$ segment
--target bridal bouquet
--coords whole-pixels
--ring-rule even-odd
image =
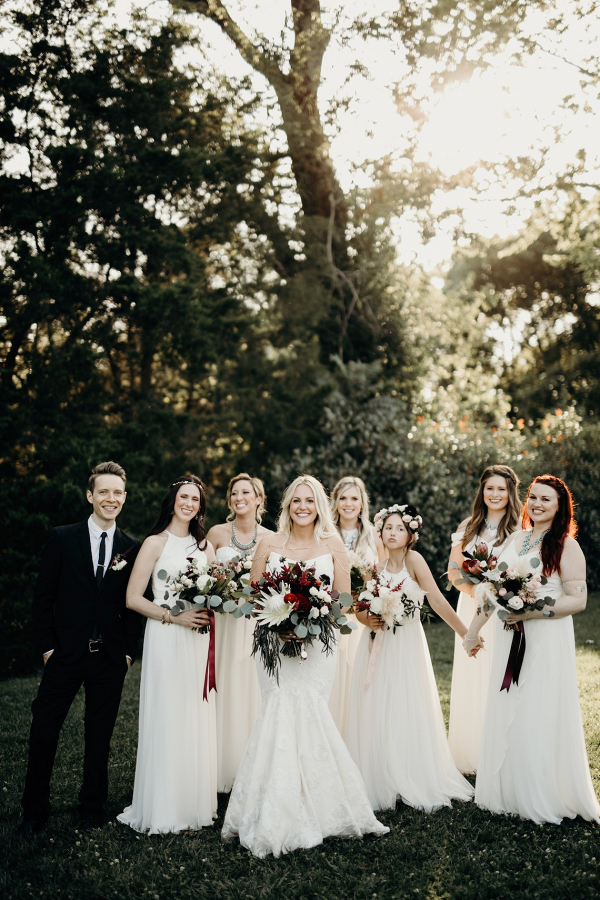
[[[373,577],[374,568],[355,552],[351,550],[348,555],[350,566],[351,590],[352,596],[356,599],[367,581]]]
[[[414,618],[415,614],[420,616],[422,611],[426,616],[431,614],[429,610],[423,608],[425,593],[412,579],[408,578],[397,584],[391,585],[393,576],[385,570],[379,573],[375,571],[354,605],[355,611],[367,611],[383,620],[388,630],[393,628],[394,634],[397,627],[404,625],[409,618]],[[371,637],[375,638],[375,632],[371,632]]]
[[[280,661],[280,652],[285,656],[306,659],[306,646],[318,640],[324,645],[323,649],[328,653],[332,651],[335,640],[334,631],[338,628],[341,634],[349,634],[357,625],[353,622],[349,623],[342,611],[342,604],[351,605],[352,597],[331,589],[329,576],[323,575],[317,576],[315,567],[298,562],[290,566],[282,556],[280,568],[274,572],[265,572],[259,581],[251,585],[251,596],[256,623],[253,641],[253,655],[260,653],[264,665],[270,675],[276,674]],[[282,643],[278,635],[292,633],[297,639]]]
[[[477,585],[474,591],[478,606],[477,612],[487,613],[496,607],[499,618],[505,621],[510,613],[519,613],[532,609],[544,610],[543,615],[551,618],[555,614],[549,609],[543,608],[553,606],[555,602],[553,597],[537,597],[540,587],[546,585],[548,579],[541,574],[536,574],[532,571],[540,566],[540,560],[536,558],[519,557],[515,565],[509,567],[507,563],[503,561],[498,564],[494,571],[489,571]],[[517,625],[509,625],[504,623],[505,630],[519,630]]]
[[[455,583],[457,587],[463,584],[479,584],[485,579],[488,573],[493,571],[497,568],[498,561],[497,557],[488,549],[488,545],[482,541],[476,547],[472,553],[463,550],[464,560],[461,567],[463,575],[462,580]],[[459,569],[459,564],[455,561],[450,561],[449,568]]]
[[[156,575],[169,586],[164,595],[165,602],[169,600],[170,593],[176,594],[177,598],[173,607],[167,602],[160,605],[169,610],[174,617],[186,609],[186,603],[190,604],[189,608],[202,609],[220,613],[232,613],[239,608],[234,595],[238,590],[240,574],[230,561],[224,562],[216,561],[203,566],[198,559],[192,557],[188,561],[188,566],[184,571],[173,577],[168,576],[165,570],[160,570]],[[211,626],[203,626],[198,629],[191,629],[202,634],[208,633]]]

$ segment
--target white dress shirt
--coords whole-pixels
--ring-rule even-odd
[[[105,545],[104,574],[105,576],[112,559],[112,550],[116,525],[114,521],[110,529],[102,529],[94,522],[92,516],[88,520],[88,526],[90,539],[94,577],[96,576],[101,538],[102,532],[106,533]]]

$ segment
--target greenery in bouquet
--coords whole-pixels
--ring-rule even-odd
[[[256,620],[253,642],[253,655],[259,653],[266,668],[270,675],[277,674],[281,656],[306,658],[306,646],[317,640],[321,642],[325,652],[331,653],[335,642],[335,631],[339,630],[341,634],[349,634],[358,626],[353,622],[348,622],[341,606],[351,606],[352,596],[332,589],[328,575],[317,575],[315,566],[308,566],[301,561],[290,566],[282,556],[280,568],[274,572],[265,572],[259,581],[250,585]],[[293,634],[295,639],[283,642],[279,636]]]
[[[464,559],[460,568],[456,561],[449,562],[449,568],[461,569],[462,575],[462,580],[454,583],[458,587],[464,584],[478,584],[482,582],[488,573],[495,570],[498,564],[498,558],[491,552],[486,542],[481,541],[475,548],[472,553],[463,550]]]
[[[421,618],[427,618],[433,614],[429,606],[425,604],[425,592],[410,577],[397,584],[392,584],[393,575],[384,570],[380,572],[374,571],[370,580],[368,580],[354,605],[354,610],[359,612],[366,611],[380,618],[385,624],[387,629],[391,629],[395,633],[396,629],[417,615]],[[371,631],[371,637],[375,638],[375,632]]]
[[[475,588],[475,597],[477,601],[477,612],[489,613],[495,608],[500,619],[504,621],[505,630],[518,630],[516,625],[507,625],[506,620],[511,613],[520,613],[533,609],[543,610],[543,616],[554,617],[553,610],[543,608],[555,605],[555,598],[538,596],[539,589],[549,581],[543,574],[532,571],[540,567],[540,560],[534,557],[529,559],[525,557],[519,557],[515,565],[510,566],[504,561],[500,562],[495,570],[487,573],[485,577]]]
[[[158,578],[165,581],[166,588],[162,607],[170,610],[172,616],[177,616],[186,609],[206,609],[213,612],[224,613],[234,613],[239,608],[234,595],[238,588],[238,575],[231,563],[216,561],[203,566],[197,558],[188,558],[188,565],[184,571],[175,576],[171,576],[163,569],[156,574]],[[191,629],[202,634],[208,633],[210,626],[203,626],[198,629]],[[171,595],[176,595],[177,599],[172,606],[169,602]]]

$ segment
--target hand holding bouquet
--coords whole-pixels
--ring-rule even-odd
[[[374,567],[367,562],[355,552],[351,550],[348,555],[350,566],[351,590],[352,595],[356,600],[360,592],[363,590],[365,583],[373,577]]]
[[[387,629],[391,629],[395,632],[396,628],[406,624],[409,618],[414,618],[415,614],[421,615],[425,598],[425,593],[409,576],[397,584],[391,585],[393,576],[385,570],[381,572],[374,571],[371,578],[365,585],[365,590],[361,592],[353,607],[355,611],[367,611],[372,615],[378,616],[385,624]],[[375,632],[371,632],[371,637],[375,638]],[[424,610],[426,616],[429,612]]]
[[[172,615],[176,616],[186,609],[186,603],[193,609],[205,609],[223,614],[235,612],[239,607],[233,595],[239,588],[238,582],[240,575],[235,567],[228,562],[213,562],[207,565],[201,565],[198,559],[192,557],[188,561],[188,568],[174,577],[168,576],[165,570],[159,570],[157,577],[166,582],[167,588],[164,597],[165,602],[170,600],[170,594],[175,594],[177,598],[173,606],[166,602],[160,605],[170,610]],[[210,626],[203,626],[196,631],[202,634],[208,633]]]
[[[482,541],[476,547],[472,553],[463,550],[464,560],[460,569],[462,573],[462,580],[454,583],[458,587],[464,584],[478,584],[482,582],[488,574],[496,569],[497,565],[497,557],[488,549],[488,545]],[[449,562],[449,568],[459,569],[459,564],[455,561]]]
[[[260,653],[265,667],[270,675],[276,674],[280,661],[280,652],[285,656],[307,658],[305,647],[318,639],[327,653],[331,653],[335,640],[334,630],[339,630],[341,634],[349,634],[357,625],[353,622],[349,622],[343,614],[342,605],[351,605],[352,597],[331,589],[329,576],[323,575],[317,576],[315,567],[298,562],[290,566],[282,556],[280,568],[274,572],[265,572],[259,581],[251,586],[254,609],[253,613],[257,620],[254,632],[253,654]],[[294,638],[282,644],[280,636],[290,636]]]
[[[478,605],[477,612],[488,613],[496,607],[499,618],[505,621],[504,630],[518,630],[517,625],[507,625],[506,620],[510,614],[517,614],[535,609],[542,610],[545,617],[554,617],[554,612],[543,607],[552,607],[556,601],[551,597],[538,597],[539,588],[547,584],[548,579],[541,574],[536,574],[532,571],[540,567],[540,559],[534,558],[519,557],[515,565],[509,567],[505,561],[499,563],[494,571],[489,572],[476,586],[475,595]]]

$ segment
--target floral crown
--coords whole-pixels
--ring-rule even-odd
[[[415,506],[408,504],[395,504],[389,507],[381,509],[374,517],[374,525],[379,535],[387,518],[394,514],[399,514],[408,531],[415,535],[417,541],[419,537],[418,533],[422,527],[422,519]]]

